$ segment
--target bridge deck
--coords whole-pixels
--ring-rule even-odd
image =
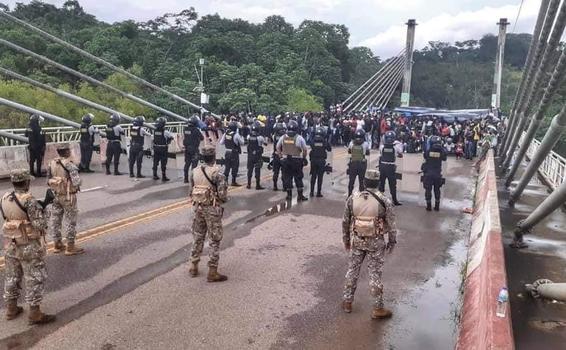
[[[228,283],[208,285],[203,278],[191,279],[188,275],[186,262],[192,238],[190,232],[191,213],[189,208],[173,204],[184,200],[187,190],[178,177],[166,185],[149,179],[137,182],[125,176],[85,175],[83,188],[109,186],[79,195],[81,214],[79,224],[80,231],[159,208],[151,217],[136,217],[115,229],[91,231],[81,244],[87,249],[87,254],[69,258],[50,254],[47,260],[50,275],[44,309],[58,314],[59,321],[51,326],[29,329],[23,318],[12,322],[0,321],[0,346],[17,345],[24,348],[35,344],[39,348],[187,348],[331,348],[335,349],[416,348],[452,349],[455,342],[462,265],[466,255],[465,244],[471,217],[460,212],[463,207],[470,207],[473,187],[471,162],[449,159],[446,171],[447,183],[441,213],[425,212],[417,174],[421,161],[419,155],[406,155],[400,199],[405,205],[397,208],[398,225],[401,231],[398,248],[387,260],[384,277],[386,303],[395,311],[393,319],[382,322],[371,322],[366,270],[362,274],[353,313],[344,315],[339,306],[348,256],[341,246],[341,219],[347,183],[345,149],[339,148],[334,153],[335,178],[325,177],[324,199],[313,199],[269,216],[263,215],[267,209],[283,201],[284,194],[280,192],[231,189],[232,200],[226,205],[225,238],[222,244],[220,270],[230,276]],[[2,182],[0,190],[8,188],[8,183]],[[44,179],[37,179],[34,184],[43,183]]]

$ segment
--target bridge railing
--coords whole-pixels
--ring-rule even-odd
[[[80,138],[80,131],[75,128],[67,126],[60,127],[47,127],[43,128],[50,142],[63,142],[78,141]],[[166,129],[174,133],[184,133],[185,122],[171,122],[167,124]],[[0,136],[0,146],[13,146],[23,144],[20,142],[15,140]],[[26,129],[3,129],[3,131],[23,136]],[[121,124],[125,131],[126,136],[130,137],[130,131],[133,124]],[[104,125],[96,125],[96,127],[102,130],[107,126]]]
[[[566,159],[552,150],[547,156],[539,168],[538,172],[553,191],[564,182],[566,177]],[[541,142],[535,139],[534,138],[527,151],[526,156],[529,161],[537,151],[540,146]],[[521,142],[526,133],[524,132],[521,138]]]

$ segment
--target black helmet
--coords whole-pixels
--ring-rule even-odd
[[[187,122],[187,126],[190,127],[197,127],[199,123],[199,118],[197,116],[193,115],[192,118],[191,116]]]
[[[387,145],[393,145],[393,144],[396,139],[396,133],[393,131],[387,131],[384,136],[384,144]]]
[[[354,143],[358,144],[362,144],[365,140],[365,131],[362,129],[358,129],[360,130],[356,130],[353,137],[354,141]]]
[[[156,120],[155,125],[158,128],[164,128],[166,124],[167,120],[165,117],[160,117]]]
[[[431,136],[430,138],[430,142],[431,146],[434,146],[441,145],[442,141],[440,137],[438,136]]]
[[[236,121],[232,121],[228,124],[228,128],[229,130],[234,132],[237,131],[238,127],[237,123]]]
[[[145,121],[145,117],[143,116],[138,116],[134,118],[133,123],[134,126],[141,126],[143,125]]]
[[[35,123],[39,124],[39,123],[44,121],[44,118],[38,114],[32,114],[30,117],[30,123]]]
[[[324,129],[325,128],[319,127],[318,126],[315,130],[315,136],[320,136],[324,137],[326,133]]]
[[[120,120],[120,116],[117,114],[111,114],[109,117],[109,124],[113,126],[115,126],[119,124]]]
[[[298,130],[298,123],[294,120],[290,120],[287,127],[287,134],[292,137],[293,137],[297,134]]]
[[[279,136],[281,136],[285,134],[286,132],[286,127],[284,123],[278,122],[280,123],[276,123],[275,128],[276,134]]]
[[[255,121],[252,125],[250,130],[252,134],[256,135],[260,133],[259,132],[261,128],[261,126],[259,122]]]
[[[94,115],[90,113],[86,114],[82,117],[82,122],[86,124],[91,124],[93,119],[94,119]]]

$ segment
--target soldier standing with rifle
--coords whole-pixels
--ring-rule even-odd
[[[209,245],[209,269],[207,277],[207,282],[221,282],[227,280],[227,276],[218,273],[219,254],[221,241],[223,237],[222,218],[224,210],[222,206],[227,200],[227,189],[226,178],[220,171],[219,167],[215,166],[216,152],[214,146],[208,145],[202,149],[202,156],[204,165],[193,169],[193,185],[190,196],[194,207],[194,219],[192,228],[194,240],[191,252],[189,272],[192,278],[198,276],[198,265],[205,241],[208,233]]]
[[[187,126],[184,131],[183,145],[184,147],[184,157],[185,161],[184,168],[184,183],[189,183],[189,169],[194,169],[197,167],[199,159],[199,148],[200,144],[204,139],[202,133],[198,127],[199,121],[198,117],[193,116],[187,121]]]
[[[430,136],[430,148],[424,152],[424,157],[425,161],[422,166],[423,176],[422,181],[425,189],[426,211],[432,211],[432,191],[434,187],[435,204],[434,210],[439,211],[441,196],[441,187],[444,181],[442,177],[442,162],[447,160],[447,155],[442,143],[442,139],[438,136]]]
[[[70,256],[84,253],[84,249],[75,246],[78,209],[77,204],[77,194],[80,190],[81,181],[78,171],[78,167],[72,162],[69,144],[65,143],[58,145],[57,150],[59,157],[51,161],[48,168],[48,184],[55,194],[55,199],[51,208],[52,224],[52,232],[54,239],[54,253],[59,253],[65,250],[65,255]],[[63,221],[65,221],[66,249],[62,241],[62,231]]]
[[[55,316],[42,313],[40,307],[43,297],[47,273],[45,262],[46,248],[43,244],[47,225],[44,213],[45,207],[50,204],[51,199],[47,194],[44,202],[36,200],[30,192],[30,183],[32,178],[27,170],[13,170],[11,174],[11,181],[14,187],[14,191],[6,193],[0,201],[0,210],[4,219],[3,230],[5,254],[4,289],[4,298],[6,305],[6,320],[12,320],[16,318],[23,312],[23,308],[17,305],[22,282],[25,282],[25,299],[31,308],[27,321],[30,325],[51,323],[55,320]]]
[[[352,305],[361,267],[367,256],[368,260],[370,295],[372,299],[373,308],[371,316],[372,319],[384,319],[392,316],[392,312],[384,308],[382,274],[383,266],[386,252],[392,252],[396,244],[397,231],[394,212],[390,201],[383,194],[378,191],[379,179],[379,171],[371,169],[366,172],[365,181],[365,190],[350,196],[347,200],[343,217],[343,241],[345,249],[350,252],[350,260],[345,283],[342,306],[344,312],[348,313],[352,312]]]
[[[79,171],[87,173],[93,173],[94,171],[90,169],[90,165],[94,148],[94,137],[98,132],[95,126],[91,125],[94,118],[93,114],[89,113],[82,117],[82,123],[80,129],[80,143],[81,159],[79,167]]]
[[[146,177],[142,175],[141,171],[144,153],[144,146],[145,136],[151,135],[143,126],[145,121],[145,117],[141,116],[137,116],[133,121],[133,125],[130,131],[131,142],[130,146],[129,159],[129,171],[130,177],[144,178]],[[136,165],[136,172],[134,175],[134,165]]]

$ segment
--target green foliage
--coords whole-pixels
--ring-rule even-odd
[[[317,97],[311,94],[307,91],[303,89],[295,88],[291,88],[287,93],[287,111],[294,112],[298,112],[319,111],[323,109],[322,104]]]

